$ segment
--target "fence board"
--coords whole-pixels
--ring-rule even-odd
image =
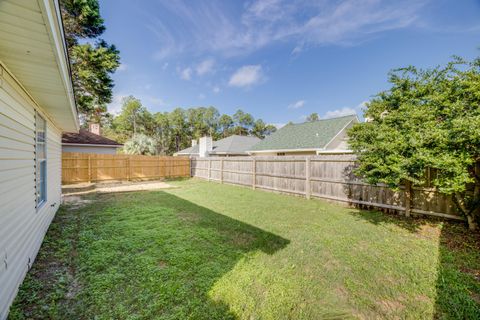
[[[211,164],[210,173],[211,180],[280,192],[321,198],[339,201],[363,207],[375,207],[385,210],[404,213],[406,203],[404,187],[402,186],[396,191],[390,189],[383,185],[371,185],[363,181],[353,173],[357,165],[355,155],[320,155],[314,156],[246,157],[233,157],[225,158],[215,157],[191,159],[191,176],[208,179],[209,175],[209,163]],[[413,186],[411,192],[410,203],[411,213],[438,216],[447,218],[463,220],[453,203],[451,197],[440,193],[432,188]],[[430,182],[425,185],[429,186]]]
[[[62,184],[68,184],[84,182],[134,180],[150,180],[173,177],[190,177],[190,159],[186,157],[145,156],[137,155],[120,155],[98,154],[74,153],[62,153]]]

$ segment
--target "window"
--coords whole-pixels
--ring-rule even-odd
[[[46,163],[47,163],[46,154],[46,120],[36,112],[35,125],[36,136],[35,139],[35,170],[36,192],[36,209],[40,208],[46,201],[46,172],[47,168]]]
[[[281,152],[277,153],[277,156],[285,156],[285,153],[284,152]]]

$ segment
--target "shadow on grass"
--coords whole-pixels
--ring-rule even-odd
[[[242,259],[248,259],[251,254],[272,254],[288,245],[288,240],[164,192],[157,191],[87,196],[95,202],[80,208],[63,207],[58,213],[48,233],[37,260],[22,286],[11,311],[11,319],[67,319],[113,319],[133,318],[138,319],[235,319],[236,317],[222,301],[213,301],[209,296],[209,291],[217,280],[232,269]]]
[[[385,225],[392,224],[423,237],[432,237],[438,240],[438,272],[436,284],[435,319],[480,319],[480,232],[473,233],[469,231],[464,223],[430,218],[412,218],[376,211],[352,210],[351,214],[357,218],[376,225]]]

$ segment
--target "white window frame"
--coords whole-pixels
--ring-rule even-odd
[[[35,114],[35,195],[36,209],[37,211],[45,205],[47,201],[47,135],[47,122],[45,118],[37,112]],[[40,121],[43,121],[44,127],[43,137],[43,141],[39,141],[39,125]],[[40,147],[43,148],[43,158],[39,158],[39,154],[38,151]]]

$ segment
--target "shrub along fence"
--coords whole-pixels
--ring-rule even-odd
[[[254,189],[264,189],[279,192],[299,195],[308,198],[315,197],[344,202],[361,207],[374,207],[389,211],[401,212],[408,216],[412,214],[422,214],[462,220],[450,196],[440,193],[430,186],[429,182],[424,186],[401,186],[399,191],[394,191],[383,185],[371,185],[364,182],[353,174],[356,164],[356,159],[354,155],[319,155],[317,156],[286,156],[264,157],[218,157],[196,158],[191,159],[191,175],[212,181],[248,186]]]
[[[135,155],[125,155],[117,154],[113,155],[105,154],[67,153],[62,153],[62,183],[66,184],[84,182],[90,182],[118,180],[149,180],[174,177],[190,177],[190,161],[188,157],[149,156]]]

